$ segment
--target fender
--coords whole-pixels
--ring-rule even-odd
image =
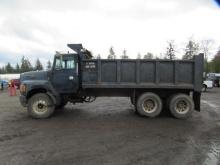
[[[49,92],[46,92],[48,96],[49,95],[55,105],[59,105],[61,102],[61,100],[59,96],[58,98],[54,96],[51,92],[47,91]]]
[[[61,101],[61,98],[59,93],[55,90],[50,82],[46,80],[28,80],[21,82],[26,85],[27,89],[26,94],[26,99],[30,98],[33,94],[41,92],[45,92],[46,93],[50,96],[54,103],[54,104],[59,105]]]

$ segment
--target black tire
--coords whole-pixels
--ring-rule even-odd
[[[194,109],[194,103],[191,97],[185,94],[177,94],[175,95],[174,95],[171,99],[169,103],[169,109],[172,115],[176,118],[181,119],[185,119],[191,116],[192,113]]]
[[[28,108],[27,106],[29,116],[31,116],[33,118],[40,118],[38,119],[46,118],[50,117],[53,113],[55,108],[55,106],[53,102],[49,96],[47,94],[43,93],[39,93],[34,95],[28,100]]]
[[[162,102],[159,96],[153,93],[149,92],[143,94],[138,98],[136,107],[137,109],[138,114],[142,115],[140,116],[154,117],[158,116],[161,113],[162,109]]]
[[[204,84],[203,83],[202,92],[206,92],[207,88],[208,87]]]

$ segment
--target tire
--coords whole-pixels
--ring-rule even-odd
[[[207,86],[203,84],[202,91],[202,92],[206,92],[207,88]]]
[[[28,100],[28,114],[33,118],[41,119],[50,117],[53,113],[55,109],[55,106],[53,102],[49,96],[47,94],[43,93],[39,93],[34,95]]]
[[[158,116],[161,113],[162,109],[162,102],[159,96],[153,93],[149,92],[143,94],[138,98],[136,108],[137,106],[137,113],[141,115],[141,116],[152,117],[150,118]]]
[[[176,94],[178,95],[174,95],[171,99],[169,103],[169,109],[172,115],[176,118],[181,119],[185,119],[191,116],[192,113],[194,109],[194,103],[191,97],[185,94]]]

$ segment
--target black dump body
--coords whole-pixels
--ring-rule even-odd
[[[109,60],[105,59],[86,59],[82,60],[82,88],[86,89],[103,88],[117,88],[115,89],[124,88],[128,89],[131,88],[135,89],[136,88],[167,89],[184,89],[192,91],[201,92],[202,85],[203,65],[203,54],[199,54],[191,60],[159,60],[157,59],[153,60],[125,59]]]

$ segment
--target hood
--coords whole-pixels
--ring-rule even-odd
[[[46,80],[48,79],[48,75],[49,71],[33,71],[29,72],[26,72],[21,74],[20,77],[20,81],[31,80]]]

